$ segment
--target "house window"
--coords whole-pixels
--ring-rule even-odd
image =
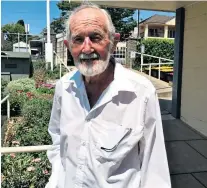
[[[17,68],[17,64],[5,64],[5,68]]]
[[[175,38],[175,30],[169,30],[168,33],[168,38]]]
[[[149,36],[152,37],[158,37],[159,36],[158,33],[158,29],[149,29]]]

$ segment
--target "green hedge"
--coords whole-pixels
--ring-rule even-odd
[[[149,38],[149,39],[142,40],[138,45],[137,47],[137,51],[140,52],[141,50],[141,46],[143,43],[145,47],[145,51],[144,53],[146,54],[155,56],[169,59],[173,60],[174,58],[174,39],[153,39]],[[144,56],[144,63],[157,63],[160,61],[156,58],[148,57]],[[141,63],[141,61],[140,54],[136,59],[135,67],[139,67]]]

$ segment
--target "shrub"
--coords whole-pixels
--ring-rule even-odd
[[[35,86],[36,88],[40,87],[41,84],[45,81],[46,81],[45,74],[46,76],[46,71],[43,69],[38,69],[34,71],[33,77],[35,81]]]
[[[36,91],[35,88],[35,83],[33,79],[27,78],[22,78],[24,79],[20,79],[12,81],[7,85],[7,88],[10,94],[10,101],[11,115],[19,115],[21,111],[22,106],[25,102],[25,101],[29,99],[28,96],[29,93],[34,93],[34,95]]]
[[[20,78],[22,79],[15,80],[8,83],[7,88],[9,92],[9,93],[15,91],[15,92],[18,91],[25,91],[23,92],[31,91],[31,92],[35,91],[35,83],[33,79],[29,78]]]
[[[46,152],[43,152],[39,153],[23,153],[11,154],[3,155],[2,158],[2,164],[3,164],[1,169],[2,175],[1,173],[2,180],[1,187],[4,188],[41,188],[45,187],[45,186],[48,181],[51,171],[51,166],[49,162],[45,153]]]
[[[52,100],[45,99],[41,98],[33,98],[33,99],[26,101],[22,108],[22,114],[24,121],[24,123],[20,124],[17,131],[16,132],[15,139],[19,141],[21,145],[34,145],[51,144],[51,139],[48,133],[48,127],[50,116],[52,105]]]
[[[174,58],[174,40],[172,39],[150,39],[152,38],[141,41],[138,45],[138,52],[140,52],[141,46],[143,43],[145,47],[145,54],[147,54],[155,56],[169,59],[173,60]],[[156,58],[148,57],[144,57],[144,63],[148,63],[153,62],[153,63],[157,63],[160,61]],[[138,56],[138,57],[136,60],[136,66],[139,65],[140,65],[141,61],[140,56]]]

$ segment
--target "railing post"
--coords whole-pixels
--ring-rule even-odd
[[[10,102],[8,97],[7,100],[7,118],[10,119]]]
[[[149,66],[149,76],[151,79],[151,63]]]
[[[61,61],[60,63],[60,80],[61,78]]]
[[[160,81],[160,74],[161,62],[161,58],[159,58],[159,74],[158,77]]]
[[[141,52],[141,72],[143,72],[143,54]]]

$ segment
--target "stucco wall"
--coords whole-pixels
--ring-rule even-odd
[[[207,2],[198,2],[185,8],[185,18],[184,41],[183,68],[182,88],[181,103],[181,119],[194,128],[199,131],[206,135],[207,135]]]

